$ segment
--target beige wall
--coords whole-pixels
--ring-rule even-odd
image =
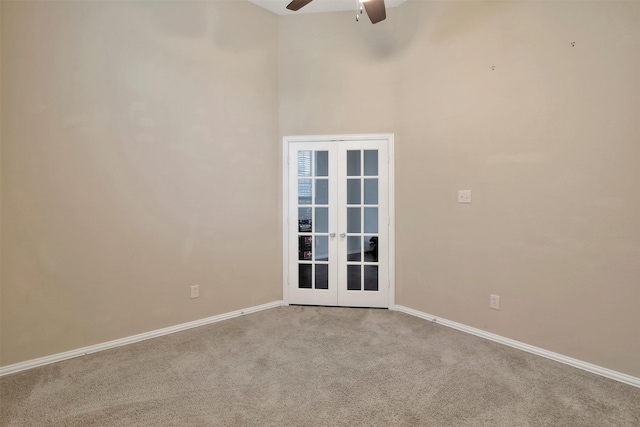
[[[365,22],[356,24],[351,13],[283,17],[280,22],[280,134],[309,134],[394,132],[396,136],[396,303],[638,377],[640,373],[640,67],[640,2],[427,2],[415,1],[390,11],[388,20],[374,27]],[[473,190],[473,205],[456,204],[457,189]],[[489,293],[501,295],[501,311],[489,309]]]
[[[2,261],[1,362],[2,366],[281,299],[281,270],[277,112],[277,16],[246,2],[2,2]],[[200,285],[200,299],[189,299],[189,285]]]
[[[394,132],[396,136],[397,303],[625,373],[640,376],[640,2],[430,2],[412,1],[390,12],[382,24],[354,23],[352,12],[278,17],[244,2],[2,3],[2,260],[1,363],[5,365],[263,303],[281,299],[279,135]],[[456,190],[473,189],[473,205],[457,205]],[[501,311],[488,309],[489,293],[501,295]],[[201,298],[190,301],[187,287],[194,282],[201,286]]]

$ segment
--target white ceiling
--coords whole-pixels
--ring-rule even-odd
[[[279,15],[286,15],[296,13],[313,13],[339,11],[355,11],[357,8],[357,0],[316,0],[296,12],[291,11],[285,8],[290,2],[292,0],[248,0],[251,2],[270,11]],[[385,4],[387,8],[396,7],[405,2],[407,0],[385,0]]]

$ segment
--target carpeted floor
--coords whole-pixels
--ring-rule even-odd
[[[135,344],[106,351],[0,378],[0,425],[7,426],[317,426],[347,425],[352,426],[401,425],[434,426],[640,426],[640,389],[611,380],[391,310],[311,307],[281,307]]]

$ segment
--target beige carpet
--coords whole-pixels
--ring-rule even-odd
[[[398,312],[384,310],[311,307],[282,307],[0,378],[1,426],[326,426],[337,425],[362,426],[386,425],[453,426],[640,426],[640,389],[629,386]]]

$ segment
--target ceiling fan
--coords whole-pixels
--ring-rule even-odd
[[[359,0],[360,8],[360,15],[362,12],[362,5],[363,5],[372,23],[375,24],[385,19],[386,19],[386,10],[384,0]],[[294,11],[297,11],[314,0],[293,0],[287,5],[287,9]],[[355,20],[359,20],[359,15],[357,15]]]

